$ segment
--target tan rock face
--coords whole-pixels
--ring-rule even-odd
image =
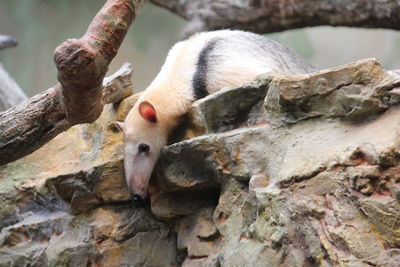
[[[93,124],[73,127],[30,156],[0,168],[0,266],[255,266],[397,266],[400,261],[400,157],[399,134],[400,124],[399,93],[400,76],[395,72],[387,72],[374,60],[364,60],[352,64],[308,75],[282,76],[271,73],[259,77],[257,81],[240,87],[222,90],[195,103],[174,139],[187,138],[164,148],[151,182],[149,205],[143,208],[134,207],[130,202],[123,175],[121,134],[112,126],[115,120],[122,120],[136,100],[136,96],[127,97],[119,104],[107,105],[100,119]]]
[[[123,173],[122,148],[122,133],[118,132],[113,125],[118,115],[123,113],[124,105],[110,104],[105,106],[103,114],[95,123],[76,126],[65,132],[31,155],[1,168],[0,173],[0,266],[177,266],[176,259],[177,250],[175,234],[170,231],[166,224],[155,219],[149,211],[134,208],[131,204]],[[113,90],[108,96],[109,100],[118,97],[117,85],[129,89],[131,83],[124,76],[117,83],[110,81],[108,85]],[[113,75],[114,79],[119,79],[121,75]]]

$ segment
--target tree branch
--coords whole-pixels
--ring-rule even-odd
[[[92,122],[98,118],[102,110],[103,104],[101,100],[102,92],[102,82],[109,64],[117,52],[130,25],[142,7],[146,0],[108,0],[89,26],[87,31],[81,39],[68,40],[58,47],[55,52],[55,60],[58,71],[59,84],[19,105],[0,114],[0,165],[6,164],[29,154],[43,145],[60,133],[72,126],[79,123]]]
[[[334,1],[328,0],[257,0],[237,1],[215,0],[151,0],[151,2],[169,10],[185,18],[189,22],[185,30],[186,35],[199,31],[220,29],[224,28],[241,29],[261,33],[274,32],[303,27],[324,25],[337,26],[345,26],[375,28],[400,29],[400,2],[397,0],[383,0],[379,1],[369,0]]]
[[[42,146],[61,132],[66,130],[73,125],[66,120],[66,118],[62,103],[60,88],[58,85],[26,101],[19,105],[0,113],[0,165],[6,164],[29,154]]]
[[[14,106],[26,100],[27,98],[26,94],[24,92],[9,74],[3,67],[1,63],[0,64],[0,109],[1,109],[5,110]]]
[[[89,123],[95,121],[101,113],[103,105],[101,101],[102,91],[102,81],[108,69],[108,66],[116,54],[121,43],[130,25],[135,17],[137,8],[141,7],[145,1],[141,0],[130,1],[126,0],[122,1],[109,0],[96,16],[93,20],[84,36],[80,39],[69,39],[55,49],[55,53],[54,60],[58,70],[58,78],[62,86],[62,93],[68,120],[74,124],[83,123]]]

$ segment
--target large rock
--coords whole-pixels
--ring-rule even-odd
[[[228,88],[195,102],[173,139],[180,140],[163,149],[149,188],[150,204],[144,208],[137,208],[130,203],[123,176],[121,135],[113,126],[114,120],[122,120],[138,96],[127,97],[119,104],[107,105],[100,119],[93,124],[76,126],[61,135],[33,154],[0,169],[0,266],[282,266],[398,266],[400,261],[400,144],[399,73],[385,71],[376,60],[369,59],[308,75],[281,76],[275,73],[263,74],[253,82],[236,88]]]
[[[399,197],[400,179],[398,175],[400,116],[398,90],[400,78],[396,72],[386,72],[376,60],[370,59],[308,75],[283,76],[272,73],[259,77],[258,81],[235,89],[227,89],[203,99],[194,104],[191,113],[193,129],[201,129],[208,134],[170,145],[165,148],[158,167],[158,179],[154,182],[159,191],[154,190],[152,208],[153,214],[165,218],[178,218],[178,223],[174,226],[178,237],[186,247],[187,255],[184,266],[263,266],[267,263],[272,266],[333,266],[397,266],[400,261],[400,207]],[[212,202],[220,191],[212,217],[216,230],[209,245],[214,249],[204,256],[194,249],[204,244],[204,239],[188,237],[181,225],[182,220],[192,220],[194,232],[202,222],[207,227],[209,217],[201,211],[210,208],[210,202],[203,201],[205,197]],[[250,100],[232,102],[229,97],[243,92],[240,97],[246,98],[250,86],[256,86],[254,93],[249,95]],[[167,191],[169,198],[177,199],[183,194],[191,193],[192,198],[185,197],[185,205],[180,201],[159,201],[159,196],[165,196]],[[216,192],[208,196],[200,197],[195,192]],[[260,110],[260,103],[265,105],[265,111]],[[186,208],[186,219],[180,219],[185,213]],[[226,116],[226,120],[217,115]]]
[[[101,116],[95,123],[76,126],[58,136],[32,155],[2,167],[0,173],[0,266],[157,266],[177,266],[176,234],[170,230],[167,224],[156,219],[149,210],[135,208],[131,203],[129,194],[124,180],[122,158],[122,133],[118,132],[114,126],[114,122],[123,111],[126,105],[110,104],[105,106],[104,111]],[[132,84],[126,77],[126,71],[112,77],[118,82],[109,81],[105,84],[114,90],[106,97],[112,100],[121,96],[115,86],[122,86],[125,91]],[[137,99],[133,96],[125,99]]]

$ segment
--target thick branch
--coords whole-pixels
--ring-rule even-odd
[[[72,126],[66,119],[61,100],[61,92],[58,85],[26,101],[19,105],[0,113],[0,165],[8,163],[29,154],[39,148],[53,138],[58,134]]]
[[[98,118],[102,110],[102,82],[110,62],[115,55],[131,23],[140,10],[146,0],[108,0],[104,7],[95,17],[84,36],[78,40],[68,40],[56,49],[55,56],[56,65],[59,71],[58,76],[60,83],[47,91],[32,98],[27,101],[0,114],[0,165],[11,162],[29,154],[43,145],[60,133],[77,123],[91,122]]]
[[[0,35],[0,50],[10,47],[16,46],[17,44],[17,39],[15,37],[6,35]]]
[[[103,106],[101,101],[102,91],[102,81],[108,69],[108,66],[116,54],[124,38],[129,27],[136,15],[136,11],[141,8],[146,0],[108,0],[104,7],[103,7],[93,20],[84,36],[80,39],[69,39],[56,48],[54,58],[58,71],[58,78],[62,86],[62,92],[68,120],[75,124],[92,122],[97,119],[101,112]]]
[[[3,67],[1,63],[0,66],[0,109],[1,109],[5,110],[14,106],[22,102],[27,99],[27,96],[19,86]]]
[[[383,0],[379,1],[369,0],[343,0],[339,1],[325,0],[257,0],[237,1],[215,0],[150,0],[155,4],[168,9],[189,21],[189,23],[185,30],[186,34],[190,34],[199,31],[220,29],[224,28],[241,29],[262,33],[274,32],[297,28],[322,25],[363,27],[370,28],[375,28],[400,29],[400,2],[397,0]]]

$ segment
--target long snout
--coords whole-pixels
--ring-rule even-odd
[[[124,159],[125,177],[126,183],[129,191],[132,197],[133,202],[136,204],[143,204],[147,196],[147,193],[149,181],[152,172],[152,168],[147,168],[142,164],[138,164],[134,162],[129,157]]]
[[[149,177],[145,177],[141,175],[139,176],[131,175],[127,175],[127,181],[128,189],[131,195],[132,199],[135,204],[143,205],[144,204],[147,197],[147,191],[148,187]]]
[[[135,173],[134,173],[130,175],[129,175],[127,180],[128,188],[132,197],[139,197],[143,199],[145,199],[147,196],[148,183],[149,177],[148,177],[141,175],[135,175]]]
[[[124,143],[124,157],[125,179],[129,190],[132,196],[134,202],[144,202],[147,196],[148,190],[149,181],[160,152],[160,149],[155,145],[147,145],[150,147],[145,151],[140,151],[139,146],[141,144],[147,144],[150,142],[146,142],[142,142],[128,143]]]

